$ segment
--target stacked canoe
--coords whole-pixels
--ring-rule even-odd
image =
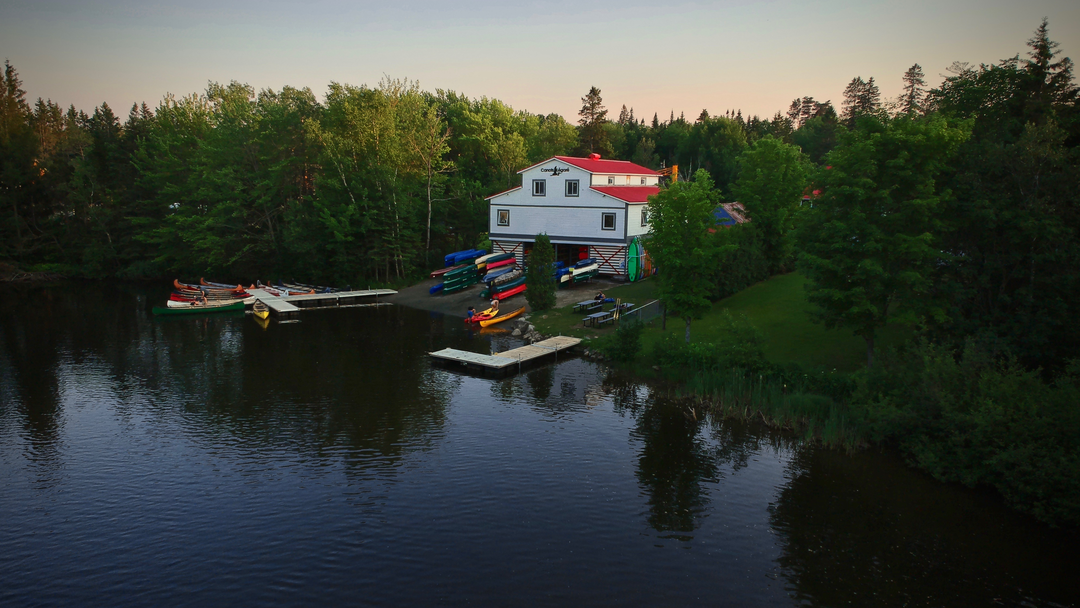
[[[448,272],[443,275],[444,279],[442,293],[453,293],[464,289],[478,282],[479,278],[479,272],[475,264],[469,264],[460,269]]]
[[[573,268],[566,269],[567,273],[559,276],[560,286],[564,286],[584,282],[597,275],[599,270],[599,265],[594,258],[587,258],[576,263]]]

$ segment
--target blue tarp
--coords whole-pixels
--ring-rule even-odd
[[[716,224],[723,226],[731,226],[737,223],[735,219],[722,207],[719,207],[714,210],[713,214],[716,219]]]

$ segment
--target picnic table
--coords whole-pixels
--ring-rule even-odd
[[[602,312],[593,313],[583,318],[583,325],[592,325],[593,327],[597,327],[603,324],[607,319],[612,318],[612,311],[600,311]]]
[[[575,312],[581,310],[591,310],[599,307],[604,303],[594,299],[590,300],[579,302],[575,304],[573,309]]]
[[[636,305],[633,303],[629,303],[625,302],[620,305],[613,307],[611,312],[614,312],[617,308],[620,312],[626,312],[633,308]]]

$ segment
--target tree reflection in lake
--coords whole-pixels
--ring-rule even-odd
[[[1080,593],[1076,577],[1080,559],[1056,533],[1005,508],[996,497],[939,483],[908,468],[896,459],[873,453],[849,454],[803,446],[789,463],[789,480],[769,512],[783,550],[779,562],[796,599],[812,605],[1075,606]]]

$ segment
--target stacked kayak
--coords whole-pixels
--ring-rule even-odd
[[[473,264],[464,267],[460,269],[445,273],[444,278],[442,292],[448,294],[460,291],[478,282],[479,278],[479,273],[476,266]]]
[[[467,262],[486,255],[486,250],[470,249],[449,254],[444,257],[445,266],[449,267]]]
[[[200,314],[237,311],[243,311],[245,307],[244,302],[238,301],[233,303],[221,304],[212,303],[208,304],[191,303],[181,307],[153,307],[152,312],[156,315]]]

